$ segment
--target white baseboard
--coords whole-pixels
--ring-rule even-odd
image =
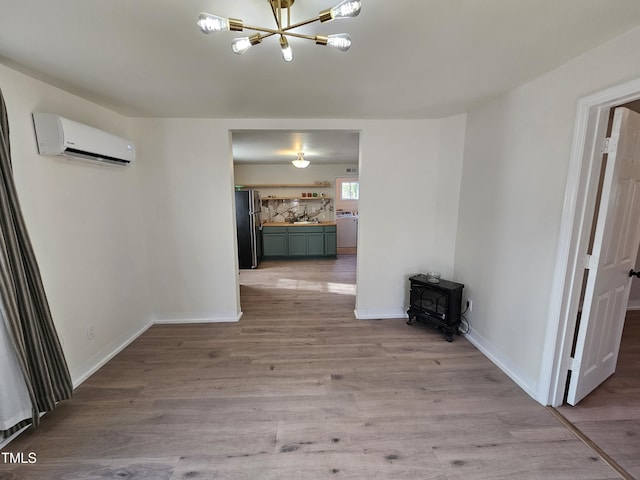
[[[99,351],[88,360],[81,365],[70,372],[73,388],[74,390],[92,375],[141,335],[152,326],[153,322],[149,322],[135,333],[123,336]],[[8,438],[0,441],[0,449],[2,449],[15,439],[25,430],[30,427],[30,424]]]
[[[152,326],[153,322],[149,322],[135,333],[126,335],[118,339],[99,351],[88,360],[81,365],[70,372],[74,390],[76,388],[114,357]]]
[[[473,345],[506,374],[521,388],[532,398],[537,400],[536,391],[537,386],[535,381],[529,381],[525,380],[525,376],[521,374],[511,360],[498,350],[494,346],[472,329],[469,333],[464,335]],[[361,310],[356,309],[354,312],[357,319],[364,320],[387,319],[403,319],[407,318],[406,311],[401,309]]]
[[[234,322],[238,322],[242,316],[242,312],[235,314],[217,313],[199,314],[194,314],[160,315],[154,314],[149,322],[135,333],[125,335],[106,346],[81,365],[72,370],[70,373],[74,390],[146,331],[155,324],[211,323]],[[0,441],[0,450],[6,446],[28,427],[28,426],[6,439]]]
[[[371,310],[365,309],[355,309],[354,312],[356,319],[363,320],[388,319],[402,319],[407,318],[406,311],[401,309],[375,309]]]
[[[627,310],[640,310],[640,300],[629,300],[627,307]]]
[[[27,429],[32,425],[27,425],[9,437],[5,439],[0,439],[0,451],[11,442],[15,439],[23,432]]]
[[[522,374],[515,366],[512,361],[485,339],[472,329],[464,335],[472,344],[490,360],[516,383],[521,388],[530,396],[535,400],[538,401],[536,393],[537,389],[537,384],[533,381],[527,381]]]
[[[238,322],[243,313],[231,314],[215,312],[207,313],[195,313],[164,315],[154,314],[149,322],[138,331],[120,338],[98,352],[92,357],[80,366],[74,369],[71,373],[74,389],[76,388],[94,373],[141,335],[154,324],[175,324],[200,323]]]
[[[177,324],[200,323],[215,323],[238,322],[242,316],[242,312],[238,313],[234,312],[191,312],[187,313],[178,313],[162,314],[156,313],[152,315],[153,324]]]

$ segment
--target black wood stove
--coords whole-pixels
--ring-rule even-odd
[[[407,312],[409,319],[407,323],[411,325],[414,319],[433,327],[441,330],[447,341],[451,342],[453,338],[453,333],[460,334],[462,294],[465,285],[442,279],[435,283],[428,280],[426,275],[419,274],[409,278],[410,282],[410,306]]]

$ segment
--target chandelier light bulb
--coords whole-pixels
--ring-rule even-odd
[[[249,37],[241,37],[233,40],[231,46],[234,53],[240,55],[246,52],[246,51],[252,47]]]
[[[282,54],[284,61],[288,62],[292,61],[294,56],[292,50],[290,46],[289,46],[282,48]]]
[[[240,37],[233,40],[231,46],[233,52],[239,55],[243,54],[248,50],[254,45],[261,42],[261,38],[259,34],[257,34],[250,37]]]
[[[230,29],[229,23],[229,19],[221,17],[211,14],[204,12],[199,14],[197,22],[196,22],[202,32],[207,34],[212,32],[227,31]]]
[[[287,37],[281,36],[280,40],[281,50],[284,61],[289,62],[293,60],[294,54],[293,56],[293,51],[288,43],[288,42],[286,38]]]
[[[332,19],[355,17],[360,13],[361,7],[361,0],[343,0],[343,1],[331,9],[331,15]]]
[[[327,35],[327,45],[328,45],[342,51],[347,51],[350,47],[352,42],[350,35],[346,33],[341,34]]]

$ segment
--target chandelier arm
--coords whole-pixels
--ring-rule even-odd
[[[285,33],[285,31],[283,30],[267,28],[268,27],[262,27],[247,25],[243,25],[244,29],[267,33],[271,35],[281,35]]]
[[[288,27],[282,29],[283,31],[287,31],[293,29],[306,25],[319,21],[320,21],[320,17],[318,16],[319,17],[312,18],[298,23],[293,25],[287,26]]]
[[[282,31],[282,3],[280,0],[274,1],[276,0],[270,0],[269,3],[270,3],[275,22],[277,26],[278,30]],[[284,41],[283,34],[280,34],[281,42]],[[277,2],[277,7],[275,6]],[[289,11],[289,8],[286,9]]]
[[[279,34],[281,35],[286,33],[290,35],[289,30],[290,30],[306,25],[319,21],[319,17],[309,19],[287,27],[286,28],[272,29],[265,27],[259,27],[250,25],[242,24],[243,28],[246,29],[274,34]]]
[[[311,36],[297,33],[285,31],[283,31],[282,35],[290,36],[292,37],[314,40],[315,42],[316,36]]]
[[[282,10],[283,8],[281,0],[269,0],[270,5],[274,16],[275,21],[279,29],[283,29],[282,14]],[[292,1],[288,3],[287,2],[285,7],[287,15],[287,27],[291,29],[291,6],[294,2]],[[277,7],[275,6],[277,2]]]
[[[274,2],[270,1],[269,3],[270,3],[275,22],[278,28],[279,29],[283,28],[281,26],[280,17],[278,13],[279,7],[277,9]]]
[[[260,36],[261,40],[265,38],[272,37],[270,36],[277,35],[277,33],[276,33],[261,33]]]
[[[305,35],[288,31],[288,28],[277,30],[264,27],[260,27],[249,25],[243,25],[244,29],[267,33],[267,35],[263,35],[260,37],[265,38],[274,35],[283,35],[300,38],[314,40],[315,42],[316,36]]]

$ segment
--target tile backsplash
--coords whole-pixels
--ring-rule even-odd
[[[333,202],[331,198],[325,197],[315,197],[311,199],[299,199],[293,198],[289,199],[262,197],[262,218],[263,222],[282,222],[305,221],[333,221],[335,218]]]

